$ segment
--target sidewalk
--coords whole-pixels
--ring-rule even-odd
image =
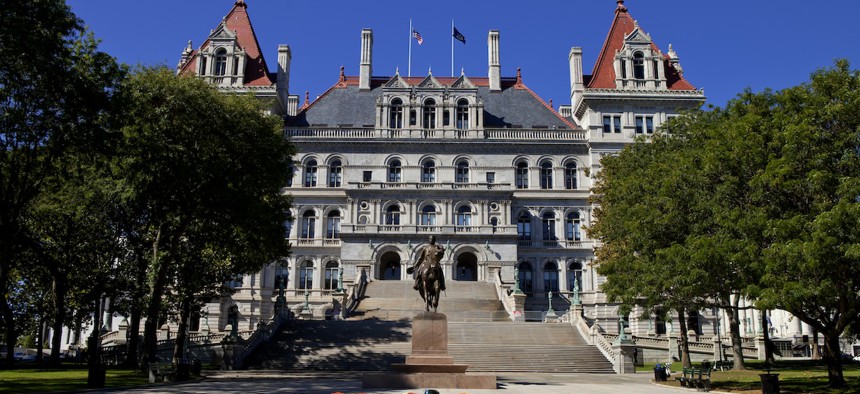
[[[328,373],[289,375],[279,371],[237,371],[233,372],[218,372],[208,376],[202,381],[149,386],[142,388],[100,391],[106,393],[240,393],[244,394],[257,393],[387,393],[396,394],[407,393],[424,394],[424,389],[366,390],[361,389],[361,374],[350,372],[335,374]],[[438,389],[440,394],[500,394],[539,393],[543,394],[564,393],[583,393],[610,394],[625,393],[636,394],[677,392],[679,390],[653,385],[649,380],[654,374],[641,372],[637,374],[620,375],[582,374],[515,374],[505,373],[497,375],[498,390]]]

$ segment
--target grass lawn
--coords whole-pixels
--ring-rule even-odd
[[[87,370],[85,366],[64,366],[59,369],[41,369],[35,366],[31,368],[21,368],[6,370],[0,370],[0,393],[17,393],[63,391],[85,389],[87,380]],[[116,369],[108,369],[106,377],[106,387],[117,387],[141,385],[148,383],[146,376],[136,370]]]
[[[822,361],[794,360],[780,360],[771,369],[771,373],[778,374],[781,393],[825,393],[844,394],[860,392],[860,363],[854,362],[849,362],[843,365],[843,373],[849,388],[841,390],[832,390],[828,389],[827,368]],[[712,384],[712,389],[740,393],[761,393],[761,381],[759,374],[766,373],[764,362],[751,360],[747,362],[748,371],[713,371],[711,376]],[[680,383],[673,379],[680,375],[681,363],[674,363],[672,378],[663,384],[680,387]],[[651,364],[647,371],[653,371],[653,364]],[[645,371],[644,367],[638,367],[637,371]],[[693,364],[698,367],[698,362]]]

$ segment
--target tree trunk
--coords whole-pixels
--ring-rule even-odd
[[[846,387],[846,382],[843,375],[841,352],[839,341],[839,331],[832,329],[821,333],[824,335],[825,343],[825,349],[824,360],[828,369],[828,379],[830,388],[837,389]]]
[[[52,285],[53,299],[53,310],[54,314],[52,324],[51,353],[47,365],[56,367],[60,365],[60,350],[65,316],[66,306],[67,285],[65,276],[56,271],[53,275]]]
[[[765,359],[766,363],[773,364],[775,363],[775,360],[773,352],[773,344],[771,343],[768,324],[767,314],[767,310],[760,310],[761,321],[761,325],[763,333],[764,344],[765,348]]]
[[[7,263],[0,261],[0,290],[3,294],[0,298],[0,309],[2,309],[2,314],[5,331],[6,343],[6,357],[5,364],[7,367],[13,365],[15,361],[14,356],[14,351],[17,337],[15,328],[14,315],[7,298],[10,293],[8,290],[8,282],[9,268]],[[4,254],[0,259],[5,259],[10,256]]]
[[[36,344],[37,351],[35,361],[40,364],[44,361],[44,357],[43,353],[44,347],[44,328],[45,322],[44,313],[44,309],[40,306],[39,310],[38,321],[35,334],[37,339]],[[42,304],[42,302],[39,303]]]
[[[142,310],[138,305],[132,308],[128,330],[127,356],[124,365],[129,368],[134,368],[138,367],[140,340],[140,323],[142,316]]]
[[[155,240],[152,247],[152,266],[155,271],[155,275],[149,296],[149,303],[147,309],[144,336],[144,344],[147,364],[156,362],[157,354],[157,328],[161,307],[161,299],[165,284],[168,265],[167,262],[159,258],[159,250],[161,234],[161,227],[157,231]]]
[[[180,318],[178,326],[178,330],[175,342],[173,357],[173,364],[179,364],[185,356],[185,344],[188,333],[188,322],[190,315],[190,305],[191,303],[188,297],[183,297],[180,308]]]
[[[812,327],[813,333],[813,338],[811,348],[811,359],[814,360],[820,360],[821,358],[821,354],[818,343],[818,335],[819,333],[817,329],[818,328]]]
[[[740,295],[735,295],[728,312],[731,338],[732,342],[733,370],[746,370],[743,354],[743,344],[740,332],[739,302],[740,298]]]
[[[101,380],[95,377],[100,373],[101,365],[100,352],[101,342],[100,344],[101,309],[101,291],[98,290],[96,300],[94,301],[95,309],[93,320],[93,330],[87,341],[88,343],[87,350],[88,360],[88,387],[91,387],[91,382]],[[94,387],[100,387],[102,386],[95,385]]]
[[[680,340],[681,360],[683,368],[692,368],[692,365],[689,352],[689,342],[687,325],[686,318],[686,314],[684,308],[679,308],[677,311],[679,319],[679,330],[681,331]]]

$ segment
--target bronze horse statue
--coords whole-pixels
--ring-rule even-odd
[[[420,273],[419,284],[419,293],[425,302],[425,311],[429,311],[432,305],[433,312],[437,311],[441,290],[441,280],[443,273],[440,265],[438,261],[430,262],[428,267]]]

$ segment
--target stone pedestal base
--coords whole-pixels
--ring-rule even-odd
[[[413,319],[412,354],[407,357],[404,364],[393,364],[392,368],[398,372],[365,374],[363,378],[363,388],[453,388],[476,389],[496,389],[496,376],[484,374],[469,375],[465,374],[469,365],[461,364],[454,364],[453,357],[448,356],[447,347],[447,318],[444,314],[427,312],[423,312],[416,315]]]

